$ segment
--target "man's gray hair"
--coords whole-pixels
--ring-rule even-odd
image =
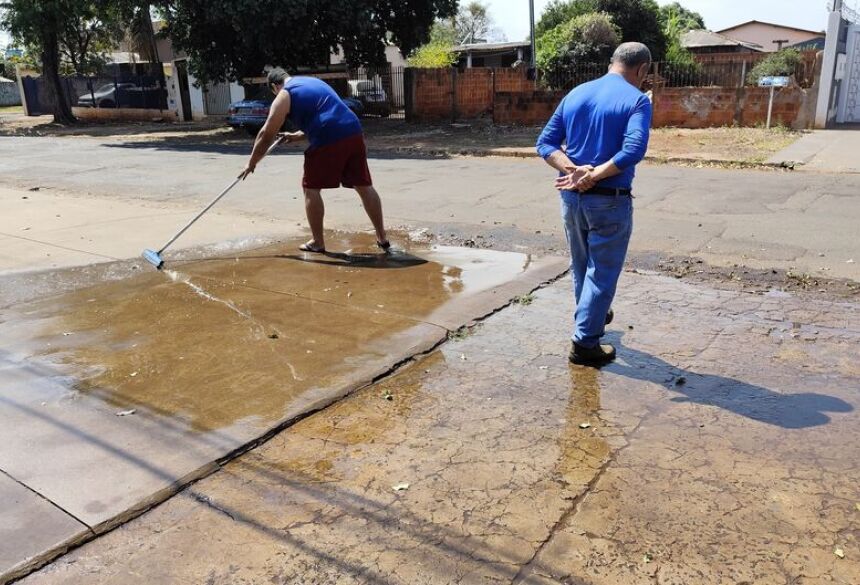
[[[638,42],[625,42],[617,47],[612,57],[612,63],[619,63],[628,68],[634,68],[646,63],[651,63],[652,59],[651,53],[647,46]]]

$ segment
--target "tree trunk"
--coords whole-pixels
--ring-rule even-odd
[[[73,124],[77,121],[72,112],[66,92],[59,74],[60,57],[58,35],[49,32],[43,42],[42,61],[42,73],[48,82],[43,86],[53,95],[54,107],[54,122],[59,124],[68,125]]]

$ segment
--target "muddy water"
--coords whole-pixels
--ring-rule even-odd
[[[238,255],[175,265],[163,273],[152,272],[9,308],[0,315],[0,337],[8,354],[53,370],[70,393],[81,392],[101,399],[118,409],[138,409],[184,421],[193,429],[212,432],[245,421],[264,426],[281,419],[290,405],[303,395],[374,373],[374,369],[426,339],[429,333],[444,335],[444,331],[421,321],[447,304],[518,276],[528,265],[528,256],[446,248],[403,251],[388,257],[370,252],[372,240],[358,235],[328,242],[330,249],[341,249],[326,256],[297,253],[295,241]]]

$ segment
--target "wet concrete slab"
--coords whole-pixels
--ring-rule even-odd
[[[170,496],[187,483],[211,473],[223,461],[294,419],[323,407],[390,371],[398,364],[431,349],[455,329],[498,308],[510,299],[498,293],[524,294],[536,286],[532,267],[551,278],[564,270],[563,260],[539,263],[519,254],[503,255],[476,250],[415,249],[390,259],[367,253],[358,261],[318,262],[309,255],[287,260],[299,242],[291,242],[240,256],[178,264],[163,273],[153,272],[13,305],[0,312],[0,419],[0,469],[98,532],[106,531]],[[442,326],[421,319],[448,310]],[[337,287],[341,298],[326,295]]]
[[[81,541],[89,532],[88,528],[34,492],[0,471],[0,544],[0,568],[10,575],[27,573],[30,561],[42,555],[47,549],[57,554],[73,544]]]
[[[194,582],[227,583],[506,583],[615,585],[632,583],[715,584],[856,584],[860,575],[860,368],[854,358],[860,337],[860,312],[855,305],[802,301],[783,294],[756,295],[714,290],[669,279],[628,273],[624,276],[609,337],[619,348],[619,361],[601,370],[570,366],[566,360],[571,295],[566,282],[539,291],[530,305],[514,305],[492,316],[464,339],[447,343],[420,362],[304,420],[128,525],[80,548],[25,580],[26,584]]]

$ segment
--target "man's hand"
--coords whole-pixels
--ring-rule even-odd
[[[286,143],[298,142],[304,140],[305,135],[302,131],[292,132],[278,133],[278,138],[281,142]]]
[[[582,175],[576,184],[575,189],[580,192],[587,192],[596,186],[600,179],[596,170],[592,168]]]
[[[242,172],[238,177],[244,181],[250,174],[253,174],[256,167],[256,163],[249,162],[245,168]]]
[[[579,189],[579,186],[583,178],[589,173],[593,172],[594,167],[589,165],[578,166],[574,165],[565,166],[565,174],[558,177],[555,181],[555,188],[559,190],[572,190]]]

